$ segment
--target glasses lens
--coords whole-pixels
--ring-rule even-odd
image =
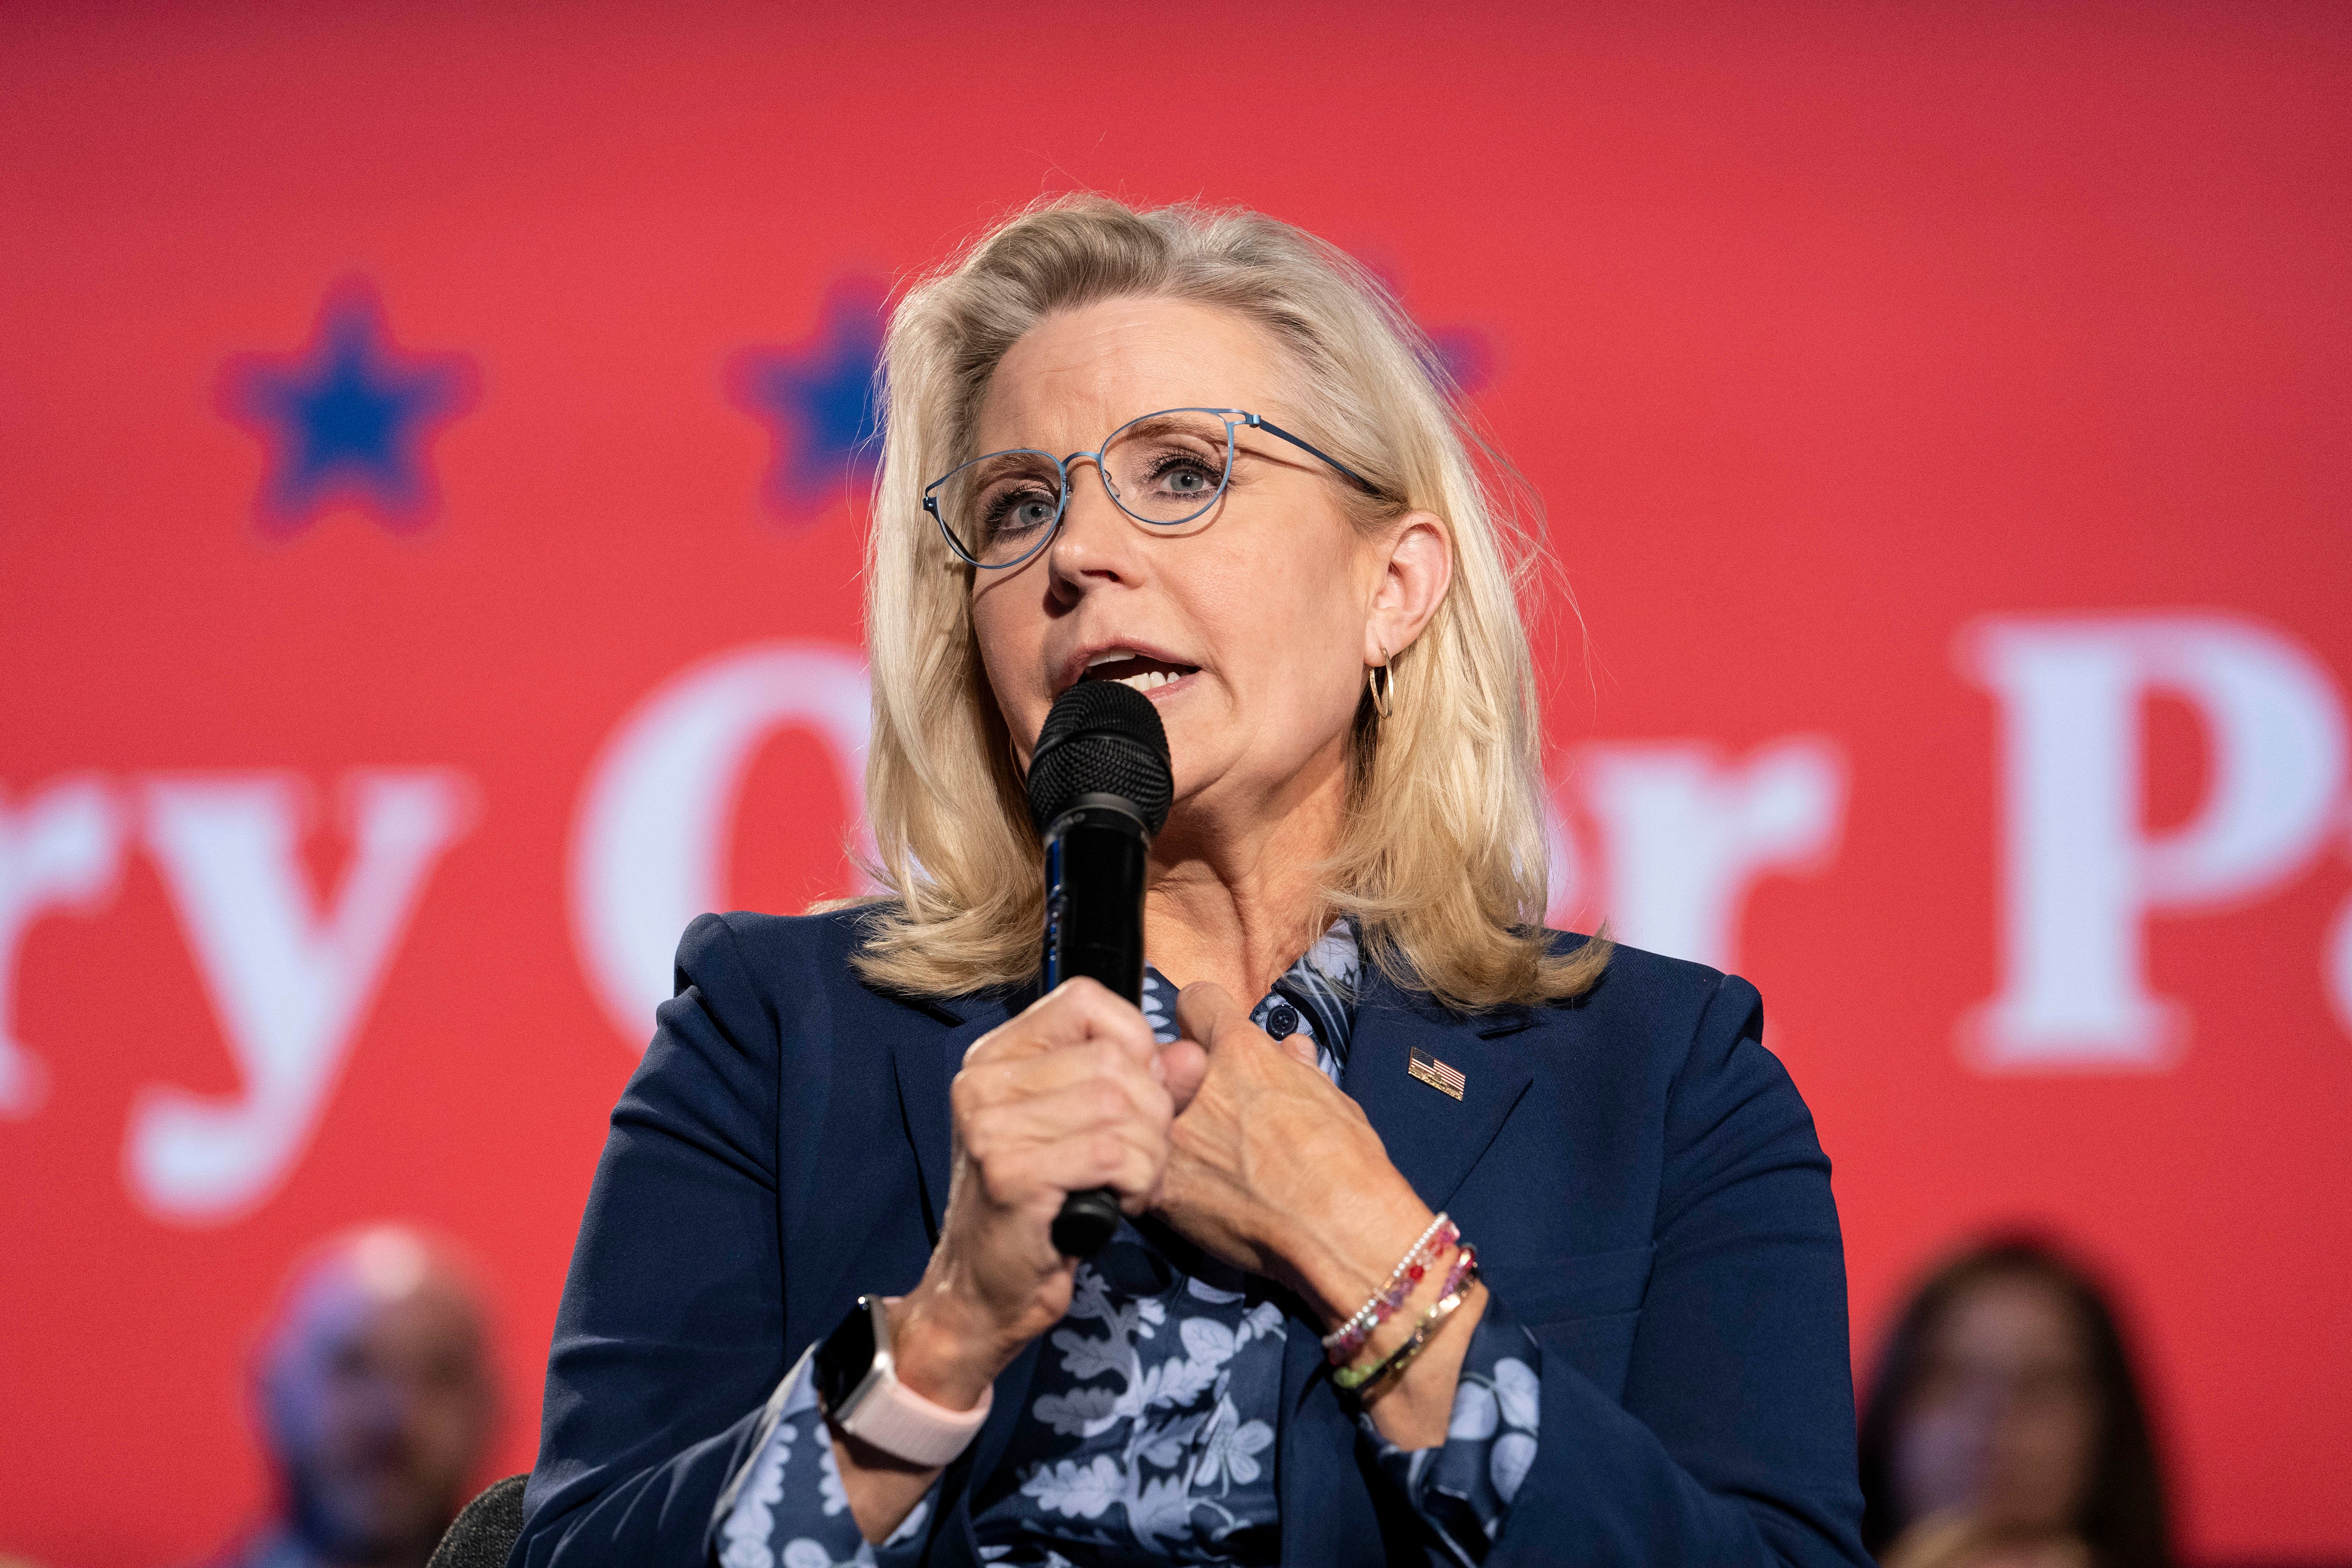
[[[957,469],[941,483],[936,493],[940,516],[967,556],[985,565],[1007,565],[1033,552],[1049,534],[1062,510],[1061,473],[1051,457],[1040,451],[1018,450],[992,454]]]
[[[1148,416],[1121,428],[1104,447],[1101,459],[1104,476],[1118,503],[1134,517],[1154,523],[1178,523],[1198,517],[1214,502],[1225,484],[1231,452],[1230,427],[1219,415],[1179,410]]]

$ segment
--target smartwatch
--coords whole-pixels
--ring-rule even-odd
[[[815,1351],[812,1379],[821,1412],[836,1429],[898,1459],[925,1466],[944,1466],[961,1454],[983,1425],[992,1405],[992,1389],[984,1391],[977,1407],[962,1412],[950,1410],[904,1386],[896,1375],[885,1297],[860,1296],[838,1326]]]

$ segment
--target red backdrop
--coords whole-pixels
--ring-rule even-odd
[[[1622,21],[1201,5],[1150,17],[1100,6],[808,19],[778,7],[290,8],[228,15],[16,5],[0,16],[0,1548],[61,1563],[133,1564],[199,1552],[255,1512],[266,1487],[239,1405],[243,1346],[289,1258],[339,1226],[418,1216],[467,1242],[496,1289],[508,1418],[486,1476],[528,1465],[541,1354],[591,1165],[686,915],[707,903],[787,910],[845,887],[860,709],[856,424],[874,296],[1012,204],[1071,185],[1253,205],[1329,236],[1390,276],[1536,487],[1590,637],[1556,604],[1538,622],[1561,843],[1562,910],[1751,975],[1835,1163],[1862,1363],[1906,1278],[1957,1237],[2017,1217],[2057,1226],[2113,1276],[2129,1305],[2197,1555],[2349,1555],[2344,1110],[2352,1084],[2352,813],[2346,805],[2352,168],[2339,8],[1703,7]]]

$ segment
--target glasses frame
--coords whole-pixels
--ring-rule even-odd
[[[977,456],[926,486],[921,501],[953,552],[962,561],[981,571],[1005,570],[1024,564],[1054,541],[1066,512],[1074,487],[1069,467],[1081,460],[1091,460],[1107,494],[1121,512],[1139,522],[1157,528],[1178,527],[1196,521],[1217,505],[1229,483],[1234,468],[1234,431],[1241,427],[1261,430],[1296,447],[1327,465],[1368,495],[1379,499],[1382,492],[1363,476],[1297,436],[1251,412],[1232,408],[1181,406],[1142,415],[1118,426],[1093,451],[1078,451],[1059,458],[1039,448],[1008,448]],[[1136,426],[1171,415],[1195,413],[1219,416],[1225,426],[1225,457],[1219,486],[1198,509],[1180,519],[1147,518],[1128,508],[1113,487],[1102,461],[1102,454]],[[1055,464],[1059,479],[1059,497],[1055,515],[1034,544],[1013,560],[992,563],[976,559],[957,538],[939,506],[938,490],[959,474],[981,463],[1013,456],[1035,456]]]

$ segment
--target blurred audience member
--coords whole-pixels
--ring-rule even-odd
[[[1860,1426],[1861,1475],[1866,1500],[1864,1540],[1886,1568],[2169,1568],[2171,1560],[2161,1480],[2142,1401],[2113,1310],[2091,1278],[2042,1243],[2019,1237],[1984,1246],[1947,1263],[1915,1295],[1889,1340]]]
[[[279,1517],[215,1562],[215,1568],[422,1568],[463,1501],[488,1432],[494,1401],[482,1307],[469,1276],[447,1250],[404,1226],[381,1226],[338,1237],[297,1268],[257,1349],[254,1399],[280,1491]]]

